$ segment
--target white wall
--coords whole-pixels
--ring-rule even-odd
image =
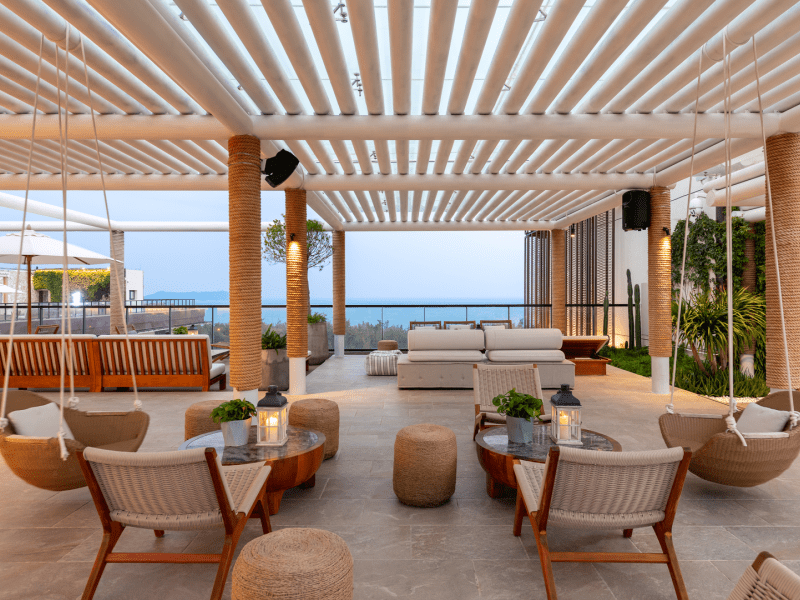
[[[0,283],[18,289],[20,293],[17,294],[0,294],[0,301],[7,303],[13,303],[15,295],[17,296],[16,301],[19,303],[27,303],[27,286],[26,267],[23,263],[18,285],[17,283],[16,269],[4,269],[0,270]]]
[[[125,269],[125,285],[124,298],[127,303],[130,299],[130,292],[135,290],[135,300],[140,300],[144,299],[144,292],[143,271],[141,270]]]

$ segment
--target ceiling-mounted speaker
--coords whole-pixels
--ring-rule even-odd
[[[282,149],[273,157],[266,159],[263,172],[265,176],[265,180],[273,189],[286,181],[294,172],[299,163],[299,159],[291,153],[286,150]]]
[[[648,191],[642,190],[632,190],[624,193],[622,201],[622,228],[626,231],[647,229],[650,225],[650,195]]]

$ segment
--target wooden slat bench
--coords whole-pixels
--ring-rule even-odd
[[[11,355],[9,388],[59,388],[61,384],[61,362],[62,340],[60,335],[15,335]],[[72,335],[72,354],[75,360],[74,377],[75,388],[89,388],[91,392],[101,391],[101,378],[100,367],[95,347],[96,337],[92,335]],[[4,376],[8,354],[8,335],[1,335],[0,340],[0,371]],[[65,385],[69,386],[69,371],[65,363]],[[69,339],[65,341],[69,348]]]
[[[128,338],[136,364],[136,383],[138,388],[169,387],[201,387],[205,392],[215,383],[220,382],[220,389],[226,389],[226,377],[224,364],[212,363],[209,337],[204,335],[169,335],[151,336],[138,335]],[[130,363],[128,359],[126,338],[122,335],[111,335],[98,337],[96,342],[103,387],[133,387],[133,380],[130,371]]]

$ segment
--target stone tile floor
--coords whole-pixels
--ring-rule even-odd
[[[279,514],[272,518],[273,527],[309,526],[333,530],[347,541],[355,560],[355,599],[409,598],[447,600],[546,598],[532,531],[526,521],[521,539],[512,536],[513,495],[494,500],[486,496],[484,475],[478,463],[471,436],[474,411],[472,390],[398,390],[394,377],[366,377],[363,371],[363,356],[329,360],[307,376],[309,396],[333,398],[342,407],[340,452],[321,466],[314,489],[287,491]],[[800,524],[795,515],[800,489],[800,462],[777,480],[756,488],[738,489],[711,484],[689,475],[679,508],[674,538],[690,597],[707,600],[725,599],[743,570],[761,550],[768,550],[800,573]],[[86,488],[57,494],[33,488],[14,477],[0,460],[0,599],[74,599],[80,596],[100,541],[99,521]],[[438,509],[415,509],[399,504],[392,491],[392,451],[395,433],[406,425],[431,421],[452,428],[458,440],[458,476],[455,497]],[[667,398],[648,394],[650,380],[610,367],[608,377],[578,377],[575,393],[584,404],[584,425],[617,439],[625,450],[663,448],[657,424]],[[561,600],[649,599],[675,598],[665,565],[566,564],[555,564],[557,587]],[[132,599],[136,598],[203,599],[209,596],[215,568],[207,565],[109,565],[95,598]],[[190,404],[205,399],[228,399],[231,392],[158,392],[142,393],[145,409],[151,416],[151,426],[141,451],[174,450],[183,440],[183,412]],[[127,529],[117,550],[216,552],[222,539],[218,532],[170,532],[156,540],[151,531]],[[555,528],[550,536],[553,549],[651,551],[658,542],[650,530],[637,530],[629,540],[616,533],[592,533]],[[83,394],[81,407],[86,410],[126,409],[132,401],[131,393]],[[682,412],[719,413],[725,410],[720,404],[680,391],[675,403]],[[256,521],[250,522],[239,546],[261,534]]]

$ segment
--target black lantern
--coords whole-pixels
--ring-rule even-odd
[[[266,160],[263,172],[265,175],[265,180],[271,187],[275,188],[287,180],[295,170],[299,163],[299,159],[291,153],[286,150],[282,149],[274,156]]]
[[[581,436],[581,403],[570,391],[569,385],[563,384],[558,392],[551,397],[551,438],[556,444],[575,445],[582,445]]]
[[[278,393],[277,386],[270,385],[267,393],[258,403],[256,407],[257,413],[257,445],[270,446],[281,446],[285,444],[288,438],[287,430],[288,422],[288,403],[285,397]]]

